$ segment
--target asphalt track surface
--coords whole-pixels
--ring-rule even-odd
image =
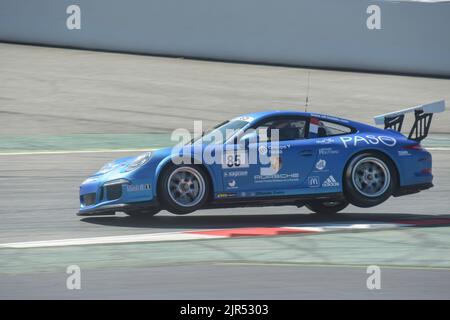
[[[62,299],[95,299],[99,297],[106,299],[179,299],[228,299],[235,300],[252,298],[257,299],[395,299],[401,297],[411,299],[449,299],[448,286],[450,275],[449,271],[435,270],[403,270],[388,268],[383,269],[382,274],[384,281],[380,290],[368,290],[365,284],[367,276],[365,268],[337,267],[316,267],[245,265],[216,265],[170,266],[143,268],[112,269],[107,272],[100,270],[89,271],[84,275],[86,284],[80,291],[69,291],[64,288],[66,273],[45,273],[38,276],[30,275],[12,276],[0,279],[2,287],[8,288],[8,292],[0,291],[0,298],[31,298],[52,299],[56,297]]]
[[[262,244],[246,238],[202,242],[205,258],[187,259],[197,253],[190,243],[174,245],[180,253],[171,253],[169,244],[89,246],[80,248],[45,250],[32,249],[20,250],[0,249],[0,298],[28,298],[176,298],[272,299],[311,298],[429,298],[450,299],[450,229],[445,225],[435,229],[431,228],[351,234],[356,240],[348,261],[332,255],[342,249],[340,245],[349,235],[309,235],[302,237],[273,237],[274,244],[283,242],[288,249],[274,249],[261,255],[262,260],[246,259],[246,255],[261,249]],[[0,44],[0,134],[4,136],[57,134],[170,132],[173,128],[190,126],[186,122],[204,118],[209,125],[244,112],[270,108],[275,105],[282,109],[303,104],[306,85],[306,69],[220,63]],[[450,218],[450,151],[433,151],[435,188],[419,194],[390,200],[377,208],[363,209],[351,207],[335,217],[325,218],[294,207],[206,210],[181,217],[162,212],[154,218],[138,220],[120,214],[113,217],[77,217],[78,187],[83,179],[120,153],[84,153],[0,155],[0,243],[153,233],[220,228],[277,226],[296,224],[368,221],[388,221]],[[315,111],[335,114],[370,122],[373,115],[443,98],[450,101],[450,80],[356,73],[312,70],[311,106]],[[65,262],[78,264],[81,256],[88,265],[83,273],[83,289],[78,292],[65,290]],[[305,263],[284,264],[297,249],[292,243],[309,245],[304,257],[315,254],[309,244],[319,245],[327,241],[335,245],[321,252],[322,256]],[[368,290],[365,285],[367,276],[365,268],[373,260],[383,266],[383,290]],[[449,113],[437,117],[433,127],[434,133],[448,133]],[[150,251],[154,254],[154,261],[145,262],[138,258]],[[398,253],[384,259],[395,245],[396,238],[401,246]],[[216,256],[225,252],[236,259],[225,260]],[[95,252],[99,259],[88,257],[89,251]],[[376,248],[381,254],[369,260]],[[17,268],[19,263],[30,268]],[[382,242],[391,236],[392,242]]]

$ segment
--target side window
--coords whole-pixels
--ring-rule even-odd
[[[259,138],[260,142],[266,141],[270,141],[276,134],[274,130],[278,130],[279,141],[298,140],[305,138],[306,119],[294,118],[288,119],[284,118],[280,118],[276,119],[269,120],[257,126],[256,130]]]
[[[347,134],[352,133],[353,129],[344,125],[339,124],[332,122],[322,120],[315,118],[310,118],[309,137],[314,138],[327,137]]]

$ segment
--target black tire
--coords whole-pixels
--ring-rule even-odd
[[[376,206],[387,200],[394,192],[397,186],[398,180],[396,168],[391,160],[386,156],[380,153],[372,152],[357,154],[351,159],[346,167],[344,174],[344,191],[349,202],[354,205],[359,207],[366,208]],[[369,169],[373,167],[371,172]]]
[[[151,208],[135,210],[131,210],[124,212],[131,217],[136,218],[145,218],[153,216],[160,212],[160,208],[152,208],[154,207]]]
[[[334,214],[346,208],[349,204],[346,200],[341,200],[337,201],[320,201],[310,202],[305,205],[308,209],[318,214],[323,214],[325,215]]]
[[[182,215],[191,213],[203,207],[208,200],[211,188],[211,185],[209,177],[205,171],[201,166],[189,165],[170,165],[161,173],[158,184],[158,190],[159,198],[163,208],[174,214]],[[185,172],[189,175],[192,175],[193,179],[198,181],[197,183],[193,182],[193,184],[197,186],[199,191],[202,187],[203,188],[194,199],[192,202],[184,201],[191,198],[188,197],[177,197],[176,192],[172,188],[173,184],[169,185],[169,181],[175,181],[175,174]],[[185,193],[191,192],[192,184],[186,187],[184,182],[181,182],[177,185],[183,185],[182,187],[187,189]]]

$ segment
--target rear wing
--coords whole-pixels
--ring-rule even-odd
[[[402,127],[405,116],[408,113],[414,113],[415,118],[414,123],[407,138],[419,142],[426,138],[428,134],[432,119],[434,113],[439,113],[445,110],[445,100],[441,100],[432,103],[420,105],[415,107],[405,109],[398,111],[385,114],[374,117],[375,124],[380,125],[384,125],[386,129],[390,129],[401,132]]]

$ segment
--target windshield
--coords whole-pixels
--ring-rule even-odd
[[[223,144],[231,137],[240,130],[246,126],[250,122],[242,120],[232,120],[230,121],[226,121],[218,125],[212,129],[203,133],[202,137],[193,139],[190,143],[202,143],[207,145],[214,144]]]

